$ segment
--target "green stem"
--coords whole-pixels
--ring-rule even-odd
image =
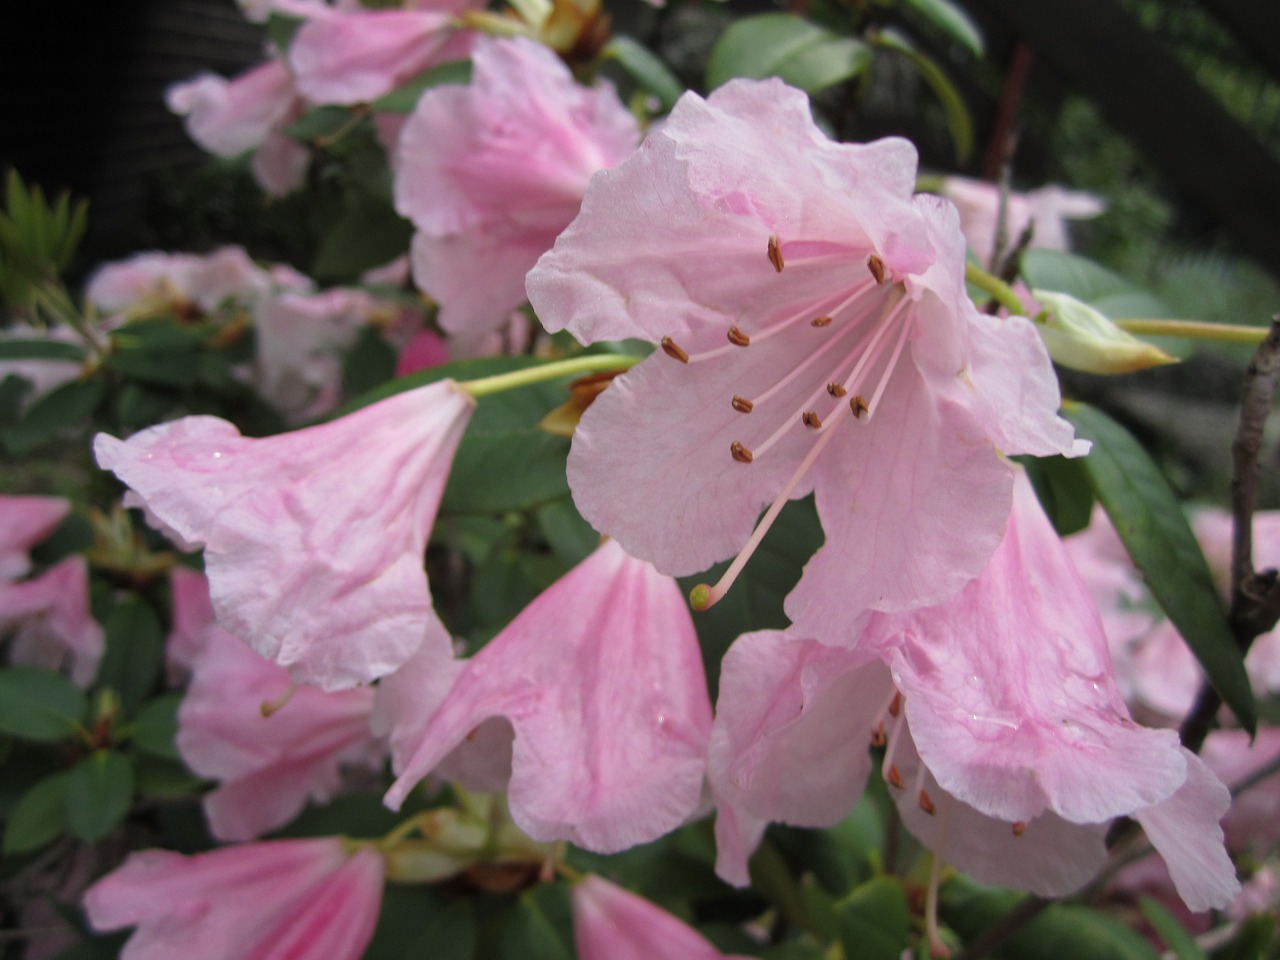
[[[1121,319],[1115,321],[1116,325],[1134,335],[1184,337],[1212,341],[1256,345],[1264,340],[1268,332],[1267,327],[1260,327],[1191,321],[1152,319]]]
[[[470,381],[461,382],[457,385],[473,397],[477,398],[564,377],[613,370],[625,370],[639,363],[642,357],[620,354],[588,354],[569,359],[552,362],[538,366]]]
[[[1026,316],[1026,309],[1020,298],[1010,286],[992,274],[971,263],[965,263],[965,277],[967,282],[987,293],[1003,306],[1015,313],[1022,316]]]

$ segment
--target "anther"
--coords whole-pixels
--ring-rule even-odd
[[[660,341],[660,346],[667,355],[685,364],[689,363],[689,355],[669,337],[663,337]]]
[[[751,341],[749,336],[743,332],[736,326],[731,326],[728,331],[727,335],[729,342],[737,346],[744,347],[749,346]]]
[[[736,395],[731,400],[732,408],[741,413],[751,413],[753,409],[754,405],[751,401]]]
[[[900,713],[903,699],[901,693],[897,693],[893,698],[888,708],[889,714],[893,717],[898,717]]]
[[[920,790],[918,796],[918,805],[925,813],[932,816],[936,811],[935,805],[925,790]]]
[[[776,272],[783,272],[784,264],[777,235],[770,235],[767,249],[768,257]]]
[[[850,399],[851,410],[856,419],[861,419],[863,415],[869,411],[869,407],[864,397],[860,395],[856,395]]]
[[[884,260],[877,255],[873,254],[868,257],[867,265],[872,275],[878,284],[883,284],[886,276],[886,270]]]
[[[824,315],[815,318],[810,321],[811,325],[816,328],[823,328],[831,325],[833,318],[828,315]]]
[[[883,723],[879,723],[872,731],[870,741],[870,745],[874,748],[882,748],[886,745],[887,740]]]
[[[731,452],[733,459],[739,462],[749,464],[754,460],[752,452],[739,441],[735,441],[731,443]]]
[[[805,426],[814,429],[820,429],[822,426],[822,422],[816,411],[805,411],[802,415],[802,421]]]
[[[845,396],[847,392],[846,388],[842,385],[835,382],[827,383],[827,391],[832,397],[839,398]]]
[[[889,785],[900,790],[904,787],[904,781],[902,776],[896,765],[891,764],[887,774],[887,781]]]
[[[1025,833],[1027,826],[1026,822],[1022,821],[1017,821],[1012,824],[1012,832],[1015,837],[1020,837]]]

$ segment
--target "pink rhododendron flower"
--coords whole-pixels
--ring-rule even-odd
[[[420,673],[390,677],[379,686],[390,689],[405,713],[391,719],[393,743],[403,757],[406,722],[415,727],[413,754],[397,765],[399,777],[386,797],[397,808],[413,787],[487,719],[503,716],[514,729],[509,794],[511,817],[531,838],[544,841],[566,839],[594,851],[611,852],[654,839],[681,824],[698,807],[711,714],[700,653],[690,615],[676,584],[609,541],[539,596],[514,621],[457,671],[457,677],[425,724],[413,703],[423,686]]]
[[[473,0],[430,0],[415,4],[415,9],[387,10],[354,9],[349,12],[334,8],[316,10],[295,35],[287,54],[298,91],[315,104],[355,104],[371,101],[389,92],[435,64],[451,59],[464,59],[469,52],[471,37],[453,27],[455,16],[474,5]]]
[[[469,86],[440,86],[424,93],[402,134],[396,182],[396,209],[415,223],[413,262],[416,283],[441,304],[441,324],[447,332],[471,342],[498,328],[525,298],[524,276],[576,215],[592,174],[620,162],[633,152],[640,138],[637,123],[605,81],[593,88],[579,85],[563,62],[549,49],[525,38],[486,41],[475,49],[473,78]]]
[[[165,641],[165,659],[169,682],[173,685],[178,685],[190,676],[196,659],[205,645],[206,630],[216,622],[207,580],[202,573],[183,566],[175,566],[170,575],[172,620],[171,629]]]
[[[725,657],[708,769],[723,821],[717,821],[721,874],[744,883],[746,858],[769,819],[829,826],[852,807],[870,768],[869,758],[849,730],[866,730],[885,747],[882,769],[908,828],[939,855],[983,882],[1016,885],[1043,895],[1067,894],[1088,880],[1103,862],[1105,826],[1115,817],[1134,816],[1165,859],[1184,900],[1195,911],[1227,904],[1238,888],[1218,823],[1230,800],[1225,789],[1199,759],[1180,747],[1175,733],[1135,726],[1110,675],[1105,636],[1087,593],[1028,484],[1020,473],[1007,534],[985,571],[948,602],[906,613],[873,616],[857,648],[844,651],[770,632],[745,635]]]
[[[1231,808],[1223,819],[1223,827],[1229,848],[1263,856],[1280,842],[1280,774],[1273,773],[1270,777],[1233,799]],[[1225,783],[1235,786],[1280,759],[1280,727],[1261,726],[1252,742],[1247,732],[1233,729],[1212,731],[1207,737],[1202,750],[1202,757],[1210,769]]]
[[[1106,204],[1091,194],[1051,185],[1026,193],[1009,192],[1006,204],[1006,242],[1013,246],[1029,224],[1035,224],[1031,246],[1066,251],[1070,245],[1066,221],[1096,217],[1105,211]],[[1000,188],[996,184],[955,176],[943,177],[939,193],[955,204],[959,212],[961,227],[969,247],[985,263],[994,255],[1000,209]]]
[[[432,330],[423,329],[413,336],[400,352],[395,369],[395,376],[400,377],[446,363],[449,359],[449,349],[444,339]]]
[[[190,857],[155,849],[132,854],[121,867],[97,882],[85,893],[84,904],[91,926],[101,932],[137,926],[121,953],[122,960],[226,960],[240,958],[308,960],[359,960],[372,936],[380,908],[385,868],[382,856],[369,846],[350,854],[341,838],[278,841],[226,847]]]
[[[866,145],[834,144],[813,124],[806,95],[775,80],[728,82],[705,101],[689,93],[631,160],[594,178],[579,216],[527,277],[529,298],[547,329],[567,329],[584,342],[638,336],[664,348],[615,381],[582,417],[567,467],[575,501],[586,518],[634,554],[675,575],[690,574],[737,552],[744,561],[785,500],[814,491],[827,538],[786,603],[797,632],[835,643],[853,643],[866,610],[894,611],[939,602],[980,572],[1000,541],[1010,506],[1011,471],[999,453],[1075,453],[1070,426],[1057,416],[1058,390],[1050,362],[1030,320],[980,315],[964,293],[962,240],[953,207],[934,197],[912,197],[917,158],[911,144],[893,138]],[[740,567],[704,597],[715,602]],[[760,509],[773,506],[752,538]]]
[[[690,926],[651,902],[596,875],[589,875],[573,887],[572,898],[575,946],[579,960],[746,960],[723,954],[709,941]]]
[[[86,688],[92,684],[105,649],[105,632],[90,613],[87,564],[83,557],[72,555],[37,577],[19,582],[0,582],[0,635],[13,632],[9,660],[18,664],[58,669],[69,660],[69,673],[74,684]]]
[[[336,794],[342,784],[340,768],[348,764],[379,767],[383,753],[369,731],[369,720],[374,694],[371,688],[326,692],[302,684],[293,689],[288,671],[255,653],[236,638],[215,626],[209,628],[204,647],[196,660],[191,684],[179,710],[176,744],[186,765],[198,775],[219,781],[219,788],[204,796],[203,803],[213,837],[223,841],[247,841],[290,823],[310,799],[322,803]]]
[[[333,422],[261,440],[242,437],[231,423],[209,416],[189,417],[145,430],[124,441],[100,433],[94,441],[98,462],[132,488],[153,516],[188,543],[204,545],[206,573],[219,623],[263,655],[288,668],[296,679],[328,690],[354,686],[394,671],[420,647],[432,606],[423,564],[426,545],[455,450],[474,407],[474,400],[449,380],[392,396]]]
[[[30,569],[29,550],[51,535],[72,508],[70,502],[62,497],[39,496],[0,495],[0,582],[16,579],[26,574]]]
[[[83,369],[83,363],[74,360],[42,359],[8,360],[0,360],[0,384],[13,375],[29,383],[29,390],[21,399],[20,409],[24,410],[31,402],[58,387],[79,377]],[[82,342],[78,334],[66,327],[40,328],[15,327],[0,328],[0,343],[6,340],[39,340],[80,346]]]

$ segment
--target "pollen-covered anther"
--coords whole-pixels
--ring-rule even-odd
[[[888,784],[897,789],[904,789],[904,780],[896,765],[890,764],[886,777]]]
[[[840,398],[847,394],[846,388],[842,385],[836,382],[827,383],[826,391],[833,397]]]
[[[669,356],[685,364],[689,363],[689,355],[669,337],[663,337],[660,341],[660,345],[663,351]]]
[[[727,333],[727,337],[730,343],[742,347],[746,347],[750,345],[751,341],[749,336],[735,326],[731,326]]]
[[[1012,834],[1016,837],[1021,837],[1025,833],[1027,826],[1026,821],[1017,821],[1012,824]]]
[[[753,402],[739,396],[735,395],[731,401],[732,408],[741,413],[751,413],[754,407]]]
[[[771,235],[768,241],[768,245],[767,249],[768,257],[776,272],[782,272],[784,266],[784,262],[780,248],[779,240],[776,235]]]
[[[936,811],[936,807],[926,791],[921,789],[918,795],[918,805],[925,813],[932,816]]]
[[[823,315],[815,318],[810,321],[811,326],[818,328],[823,328],[831,325],[833,321],[832,317],[828,315]]]
[[[884,284],[886,276],[886,267],[884,261],[877,255],[873,254],[868,257],[867,265],[872,275],[878,284]]]
[[[820,429],[822,426],[822,422],[816,411],[805,411],[802,415],[802,421],[805,426],[814,429]]]
[[[733,441],[730,448],[733,459],[739,462],[748,464],[752,462],[754,458],[752,452],[739,441]]]
[[[861,419],[863,415],[869,412],[869,407],[865,398],[860,395],[856,395],[850,399],[850,407],[856,419]]]
[[[878,749],[886,746],[887,740],[883,722],[880,722],[872,731],[870,739],[870,745],[874,748]]]
[[[890,703],[888,709],[889,714],[894,718],[898,717],[901,711],[903,700],[901,693],[896,693]]]

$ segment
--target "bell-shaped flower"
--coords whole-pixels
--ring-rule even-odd
[[[0,637],[11,632],[10,660],[17,664],[58,669],[67,663],[71,680],[85,689],[92,683],[105,650],[105,634],[90,612],[87,564],[82,556],[72,556],[65,559],[37,577],[18,582],[0,582]]]
[[[695,599],[699,604],[717,601],[786,500],[813,491],[827,537],[786,604],[797,631],[833,643],[853,643],[866,611],[895,611],[941,601],[980,572],[1000,541],[1010,506],[1011,473],[1000,453],[1074,453],[1071,427],[1057,416],[1058,392],[1050,361],[1030,320],[981,316],[964,293],[962,240],[953,207],[935,197],[913,197],[917,156],[908,142],[891,138],[866,145],[834,144],[814,125],[806,95],[775,80],[728,82],[705,101],[689,93],[629,161],[594,178],[579,215],[527,277],[529,298],[547,329],[567,329],[584,342],[640,336],[663,348],[614,382],[582,417],[569,459],[569,482],[582,515],[633,553],[672,575],[691,574],[738,552],[739,559],[722,582]]]
[[[1003,201],[1007,244],[1013,246],[1028,226],[1034,227],[1030,246],[1065,251],[1071,246],[1066,221],[1096,217],[1105,211],[1106,204],[1095,195],[1050,185],[1026,193],[1009,192]],[[1001,212],[1000,188],[997,184],[956,176],[942,178],[939,193],[957,206],[964,235],[969,247],[985,263],[994,255]]]
[[[711,713],[702,662],[692,621],[678,586],[610,540],[545,591],[459,670],[451,687],[424,724],[413,704],[418,685],[400,689],[395,697],[408,708],[390,721],[400,756],[406,748],[402,723],[421,725],[407,735],[416,742],[386,800],[397,809],[414,786],[490,718],[504,717],[514,730],[508,803],[514,820],[531,838],[544,841],[565,839],[594,851],[611,852],[654,839],[678,826],[693,813],[700,801]],[[397,675],[380,685],[393,688],[403,681]]]
[[[177,747],[185,763],[195,774],[219,781],[218,788],[204,796],[203,805],[212,835],[220,841],[248,841],[288,824],[310,800],[322,803],[335,795],[342,785],[342,766],[379,767],[384,752],[369,730],[374,693],[370,687],[329,692],[293,683],[287,670],[265,659],[219,627],[210,626],[195,665],[192,680],[178,713]]]
[[[440,322],[446,331],[471,343],[501,326],[525,298],[524,276],[577,214],[589,180],[598,170],[618,164],[633,152],[640,139],[637,123],[606,81],[590,88],[577,83],[564,63],[550,49],[523,37],[482,42],[475,51],[473,76],[469,86],[439,86],[424,93],[401,135],[396,184],[397,210],[416,224],[412,261],[416,283],[441,304]]]
[[[332,422],[260,440],[241,436],[232,424],[209,415],[189,417],[140,431],[125,442],[101,433],[94,441],[98,462],[130,487],[152,515],[187,543],[203,545],[213,604],[220,624],[263,655],[288,668],[296,680],[326,689],[350,687],[393,672],[421,646],[432,607],[424,565],[425,549],[455,450],[474,407],[474,400],[451,381],[443,381],[394,395]]]
[[[94,884],[83,897],[90,925],[100,932],[136,927],[121,955],[128,960],[228,960],[232,958],[291,958],[295,960],[359,960],[372,937],[381,904],[385,867],[383,857],[370,846],[351,852],[340,837],[288,840],[224,847],[190,857],[158,849],[134,853],[120,867]]]
[[[713,944],[686,923],[651,902],[596,875],[590,875],[574,885],[571,895],[576,952],[579,960],[747,960],[721,953]]]
[[[64,498],[46,496],[0,495],[0,582],[17,579],[30,571],[29,550],[51,535],[72,508],[70,502]]]

